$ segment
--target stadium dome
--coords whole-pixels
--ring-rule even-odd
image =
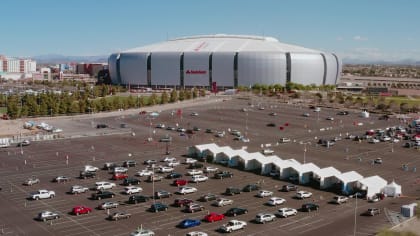
[[[282,43],[275,38],[254,36],[218,34],[214,35],[208,35],[184,37],[128,50],[110,55],[109,60],[109,67],[111,79],[114,84],[148,86],[184,86],[188,87],[199,86],[235,87],[240,86],[251,86],[255,84],[279,84],[284,85],[289,82],[307,85],[312,84],[321,85],[337,83],[341,72],[341,61],[335,54],[314,50],[294,45]]]

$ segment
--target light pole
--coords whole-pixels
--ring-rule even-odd
[[[305,142],[301,141],[300,144],[303,145],[304,145],[304,157],[303,164],[307,163],[306,162],[306,156],[307,148],[307,144],[311,145],[311,142]]]
[[[356,236],[357,222],[357,197],[358,197],[356,192],[355,197],[355,203],[354,218],[354,230],[353,235]]]
[[[155,204],[156,203],[155,198],[156,198],[155,195],[155,178],[154,180],[155,176],[155,171],[154,173],[155,164],[152,164],[152,173],[151,177],[152,175],[151,181],[152,179],[152,192],[153,204]]]

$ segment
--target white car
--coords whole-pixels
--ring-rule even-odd
[[[267,222],[271,222],[275,220],[276,218],[277,217],[273,214],[269,213],[260,213],[256,215],[255,222],[265,224]]]
[[[192,175],[190,182],[204,182],[208,180],[208,177],[203,175],[194,175],[193,177]]]
[[[161,129],[165,128],[165,124],[161,123],[157,125],[156,128],[161,128]]]
[[[139,171],[136,173],[136,176],[140,176],[140,177],[144,176],[148,176],[153,175],[153,171],[146,169]]]
[[[220,231],[225,232],[232,233],[230,232],[236,231],[242,229],[244,229],[247,225],[248,224],[244,221],[234,220],[230,220],[230,221],[219,228]]]
[[[171,161],[166,163],[166,165],[170,167],[174,167],[180,165],[180,162],[176,160],[175,161]]]
[[[169,162],[176,161],[176,158],[174,157],[170,157],[168,156],[166,157],[161,161],[165,162]]]
[[[99,170],[99,168],[94,166],[89,165],[85,165],[84,170],[85,171],[91,172],[95,172]]]
[[[193,231],[188,233],[187,232],[186,236],[208,236],[208,234],[204,232],[197,231]]]
[[[293,216],[297,215],[297,210],[292,208],[280,208],[277,213],[277,216],[287,218],[289,216]]]
[[[101,203],[98,207],[98,209],[104,210],[114,208],[118,208],[119,204],[118,202],[105,202]]]
[[[192,158],[186,158],[184,162],[185,164],[189,164],[197,162],[197,160]]]
[[[155,234],[152,230],[144,229],[138,229],[130,233],[130,236],[154,236]]]
[[[102,190],[113,189],[111,188],[116,187],[116,184],[114,183],[103,181],[99,182],[96,182],[95,185],[95,189],[98,190]]]
[[[387,141],[391,141],[391,137],[387,136],[382,136],[380,139],[380,141],[384,142]]]
[[[192,111],[191,116],[197,116],[200,115],[196,112],[193,112]]]
[[[194,187],[184,186],[180,188],[179,189],[176,193],[185,195],[186,194],[194,193],[198,191],[197,188]]]
[[[113,169],[113,173],[124,173],[128,172],[128,168],[122,167],[116,167]]]
[[[261,151],[262,153],[262,154],[266,155],[270,155],[274,153],[274,151],[270,149],[265,149]]]
[[[163,173],[169,173],[175,170],[173,169],[175,168],[167,166],[163,166],[159,168],[158,171],[158,172]]]
[[[187,174],[191,176],[196,175],[202,175],[203,173],[203,171],[201,170],[193,169],[187,172]]]
[[[284,204],[287,201],[283,198],[277,197],[272,197],[272,199],[271,197],[267,203],[268,205],[273,206]]]
[[[257,195],[257,196],[262,198],[267,197],[269,197],[273,195],[273,192],[272,191],[264,190],[260,190]]]
[[[372,139],[368,139],[370,140],[367,142],[371,143],[375,144],[373,143],[378,143],[381,141],[375,138],[370,138]]]
[[[135,193],[139,193],[144,190],[140,187],[133,186],[129,186],[124,188],[124,193],[128,195],[130,195]]]
[[[219,169],[217,167],[207,166],[206,168],[205,166],[204,172],[209,173],[217,172]]]
[[[301,199],[309,198],[312,197],[312,193],[311,192],[303,191],[298,191],[296,194],[296,198]]]
[[[213,203],[211,204],[214,206],[223,207],[221,206],[231,205],[233,204],[233,200],[224,198],[220,198],[218,199]]]
[[[330,116],[325,119],[328,120],[333,121],[334,119],[335,118]]]
[[[89,188],[88,187],[84,187],[79,185],[73,185],[70,191],[73,194],[85,193],[85,192],[89,191]]]

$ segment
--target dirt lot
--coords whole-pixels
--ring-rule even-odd
[[[360,134],[369,129],[382,128],[400,124],[397,120],[381,121],[374,116],[367,119],[359,118],[357,112],[346,116],[336,116],[337,110],[324,109],[318,114],[305,107],[278,103],[274,100],[259,98],[247,99],[235,97],[231,99],[219,98],[214,102],[190,104],[172,104],[168,107],[156,109],[162,111],[159,116],[151,120],[134,112],[122,112],[110,117],[90,116],[70,118],[64,121],[57,119],[47,120],[53,125],[64,129],[62,140],[35,142],[24,148],[11,147],[0,150],[0,210],[0,232],[7,235],[127,235],[139,226],[153,230],[158,235],[183,235],[191,231],[203,231],[211,235],[218,235],[217,228],[232,218],[248,221],[247,229],[231,234],[236,235],[324,235],[333,233],[337,235],[353,235],[356,227],[356,235],[371,235],[383,228],[392,226],[389,213],[373,217],[360,216],[368,207],[378,207],[384,212],[398,212],[401,205],[413,202],[420,194],[420,177],[411,167],[420,166],[419,151],[403,148],[401,144],[379,143],[375,144],[361,143],[344,139],[329,148],[316,145],[317,138],[345,137],[346,133]],[[135,159],[140,165],[129,169],[129,176],[144,168],[143,161],[149,159],[163,160],[167,146],[156,140],[167,134],[174,138],[169,148],[171,155],[182,161],[188,146],[213,142],[237,148],[246,147],[249,152],[261,151],[261,145],[271,144],[275,154],[284,159],[294,158],[300,162],[304,161],[304,146],[299,142],[308,142],[305,162],[312,162],[320,167],[333,166],[342,172],[354,170],[365,176],[379,175],[388,181],[394,180],[401,185],[405,198],[389,198],[376,203],[369,203],[365,200],[359,200],[351,199],[347,204],[339,205],[328,204],[335,194],[304,186],[299,187],[314,194],[310,201],[321,205],[318,212],[299,212],[297,216],[284,219],[278,217],[275,223],[260,225],[253,223],[256,214],[262,212],[276,212],[279,207],[270,207],[263,204],[268,200],[255,197],[255,193],[244,193],[230,197],[234,202],[233,206],[244,207],[249,210],[248,214],[228,218],[220,222],[209,223],[203,222],[200,226],[190,229],[179,229],[174,226],[185,218],[202,219],[207,212],[224,213],[230,206],[218,208],[206,203],[201,203],[205,208],[204,212],[186,213],[179,208],[170,206],[167,212],[153,213],[146,211],[151,202],[134,205],[126,203],[128,196],[121,193],[123,186],[119,185],[121,181],[110,181],[118,184],[112,191],[117,194],[113,200],[121,203],[118,209],[132,214],[131,219],[112,222],[105,220],[108,212],[95,209],[88,215],[75,216],[68,213],[75,205],[84,205],[94,208],[104,201],[92,200],[88,198],[94,191],[74,196],[66,193],[72,185],[78,184],[92,188],[96,181],[107,180],[112,176],[102,169],[95,179],[82,180],[77,178],[80,170],[87,164],[102,167],[105,162],[116,162],[121,164],[124,160]],[[235,170],[213,164],[221,169],[233,171],[234,175],[231,179],[209,179],[206,183],[190,184],[200,191],[184,197],[196,200],[203,194],[211,192],[220,195],[228,186],[242,187],[249,183],[259,183],[262,189],[273,191],[275,196],[286,198],[285,206],[299,208],[302,203],[308,201],[293,199],[294,192],[284,193],[277,190],[286,182],[246,172]],[[234,141],[230,134],[220,139],[203,131],[208,128],[219,131],[231,129],[238,129],[250,139],[249,143]],[[166,179],[158,183],[141,182],[142,194],[151,195],[153,191],[163,189],[174,193],[178,187],[171,186],[172,180]],[[192,136],[181,136],[178,132],[154,128],[159,122],[168,126],[190,128],[196,126],[202,129]],[[31,201],[26,199],[30,192],[40,189],[54,190],[57,195],[54,199]],[[60,219],[48,223],[34,221],[34,217],[42,210],[58,211],[61,215]],[[33,186],[23,186],[22,181],[31,176],[37,176],[42,182]],[[71,176],[72,182],[60,184],[50,182],[53,178],[60,175]],[[280,137],[289,137],[293,141],[286,144],[276,145]],[[159,201],[170,204],[177,198],[185,196],[176,195]],[[372,165],[370,161],[380,156],[384,161],[382,165]],[[184,164],[176,168],[176,172],[184,174],[188,171]],[[400,168],[403,163],[409,165],[410,171],[404,171]],[[95,124],[107,124],[109,128],[97,129]],[[183,108],[182,116],[170,112]],[[327,116],[335,116],[334,122],[326,120]],[[311,117],[302,117],[303,112],[309,112]],[[275,127],[267,127],[267,123],[275,123]],[[189,116],[193,112],[197,112],[199,116]],[[145,141],[150,137],[154,138],[152,142]],[[126,124],[127,128],[121,128],[122,123]],[[248,112],[242,112],[241,108],[246,108]],[[258,109],[258,105],[263,106],[264,110]],[[364,125],[355,126],[355,122]],[[271,116],[272,111],[278,115]]]

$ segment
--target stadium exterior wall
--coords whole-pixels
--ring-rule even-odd
[[[195,50],[180,50],[183,48],[176,48],[176,50],[144,50],[123,52],[111,54],[108,61],[112,84],[160,87],[166,86],[207,87],[211,86],[212,82],[216,82],[218,87],[224,87],[251,86],[255,84],[279,84],[284,85],[289,82],[307,85],[312,84],[321,85],[338,83],[341,72],[341,60],[334,54],[311,50],[281,51],[276,48],[272,50],[236,50],[228,51],[208,50],[200,51],[201,47],[207,47],[202,42]]]

